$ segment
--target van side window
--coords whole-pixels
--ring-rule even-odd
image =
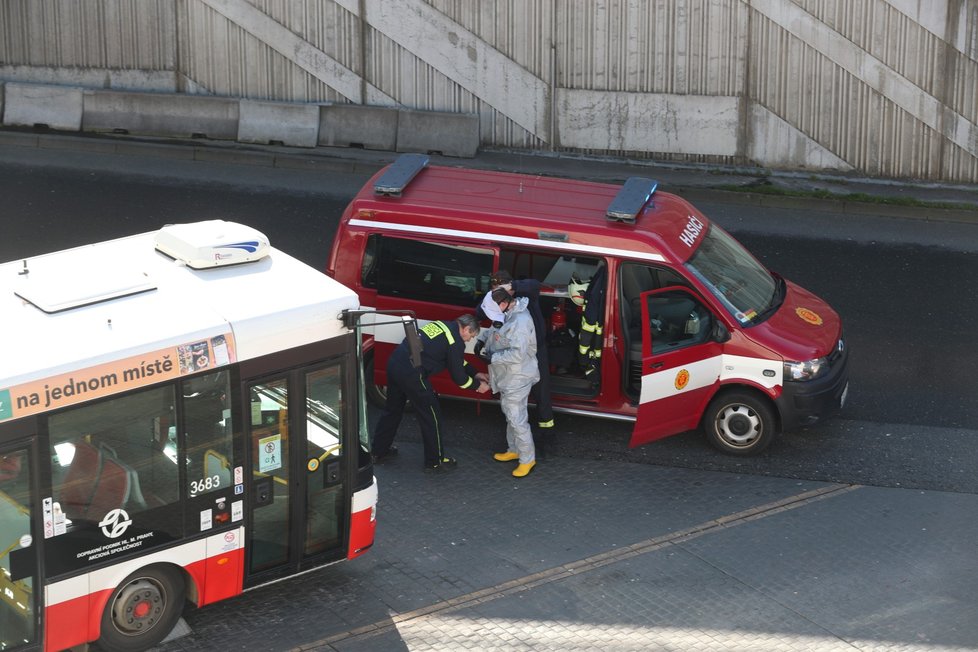
[[[687,293],[679,291],[648,296],[648,310],[652,343],[652,354],[658,354],[705,342],[712,330],[713,318],[709,310]]]
[[[620,287],[621,291],[620,308],[622,319],[622,329],[630,335],[630,339],[637,344],[639,352],[641,342],[640,303],[640,293],[669,286],[684,286],[688,284],[682,277],[671,269],[651,266],[637,263],[625,262],[620,266]]]
[[[488,288],[489,276],[493,268],[494,252],[488,249],[424,242],[402,238],[394,238],[374,233],[368,240],[361,276],[364,286],[375,288],[380,295],[470,307],[476,304]]]

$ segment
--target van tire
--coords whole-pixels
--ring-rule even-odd
[[[124,579],[112,593],[104,609],[101,621],[99,644],[105,650],[124,652],[134,652],[150,648],[162,641],[173,629],[180,617],[185,603],[185,587],[183,577],[179,570],[171,566],[157,565],[140,569]]]
[[[776,436],[778,427],[775,414],[770,405],[764,398],[748,392],[731,391],[718,395],[709,405],[704,415],[702,425],[707,438],[716,448],[728,454],[740,456],[748,456],[757,454],[766,449]]]

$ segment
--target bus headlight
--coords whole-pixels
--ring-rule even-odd
[[[808,381],[813,380],[827,373],[829,368],[827,358],[822,357],[804,362],[795,362],[785,361],[783,367],[785,381]]]

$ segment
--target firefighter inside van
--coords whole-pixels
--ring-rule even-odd
[[[577,354],[577,362],[584,375],[596,389],[600,381],[600,370],[606,285],[606,266],[602,263],[589,281],[584,282],[575,273],[568,284],[568,293],[574,303],[582,308]]]

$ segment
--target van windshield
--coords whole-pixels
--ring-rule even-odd
[[[711,225],[703,241],[693,256],[686,262],[686,266],[710,291],[739,323],[746,326],[758,323],[776,310],[784,299],[778,279],[761,265],[732,237],[716,225]]]

